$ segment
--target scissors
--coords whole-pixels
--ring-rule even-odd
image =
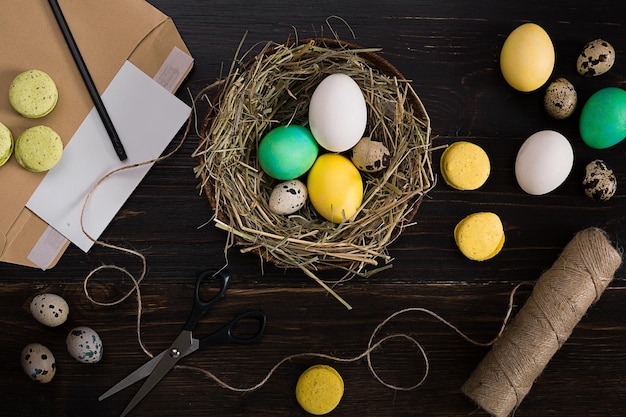
[[[262,311],[256,310],[249,311],[239,314],[226,324],[214,332],[199,339],[194,337],[193,330],[206,312],[219,300],[223,298],[230,282],[230,274],[223,270],[217,273],[210,270],[199,274],[196,282],[193,308],[180,334],[168,348],[150,360],[123,379],[99,397],[99,402],[146,377],[148,377],[120,416],[126,416],[157,384],[177,363],[182,358],[202,348],[219,343],[229,343],[246,344],[258,341],[264,332],[266,321],[266,316]],[[220,286],[216,295],[206,301],[203,297],[201,289],[206,282],[211,279],[219,279]],[[238,335],[235,330],[242,320],[258,322],[255,334]]]

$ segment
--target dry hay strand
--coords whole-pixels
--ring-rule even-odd
[[[227,231],[230,237],[227,247],[235,242],[243,247],[242,252],[255,252],[264,259],[282,267],[299,268],[328,289],[316,272],[325,269],[342,269],[347,277],[369,275],[389,266],[392,259],[386,248],[411,222],[423,198],[435,183],[431,163],[431,143],[430,120],[418,96],[400,72],[376,53],[379,49],[369,49],[334,39],[311,39],[280,44],[269,43],[257,54],[245,63],[233,64],[210,106],[200,132],[200,141],[194,155],[200,160],[195,172],[214,211],[214,220],[217,227]],[[362,173],[364,188],[363,203],[354,217],[339,224],[334,224],[320,217],[309,203],[297,213],[286,216],[274,214],[268,207],[269,196],[277,181],[262,173],[257,158],[258,144],[264,135],[277,126],[291,124],[308,125],[308,104],[315,88],[326,76],[338,72],[346,74],[354,79],[362,89],[368,108],[368,122],[365,134],[384,143],[391,152],[390,166],[380,173]]]

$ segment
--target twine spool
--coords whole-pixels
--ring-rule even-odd
[[[519,405],[552,357],[568,338],[572,331],[591,305],[597,301],[612,279],[621,262],[621,254],[611,245],[602,229],[590,228],[578,232],[568,244],[552,267],[541,275],[526,303],[496,341],[489,352],[462,387],[462,391],[488,413],[497,417],[506,417]]]

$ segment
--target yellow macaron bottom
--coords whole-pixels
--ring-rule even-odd
[[[456,226],[454,230],[454,238],[459,249],[467,258],[477,261],[482,261],[490,259],[497,255],[501,250],[505,242],[505,235],[502,223],[500,219],[495,213],[487,212],[480,212],[471,214],[460,221]]]
[[[13,151],[14,145],[13,137],[10,130],[4,124],[0,123],[0,166],[4,165],[9,159]]]
[[[330,366],[326,365],[314,365],[303,372],[299,378],[296,387],[296,398],[301,407],[307,412],[314,415],[323,415],[329,413],[337,407],[344,393],[344,383],[342,378],[338,372]]]
[[[475,190],[482,186],[487,180],[490,174],[490,161],[486,152],[479,146],[473,143],[465,141],[460,141],[452,144],[443,152],[440,162],[440,168],[442,176],[447,184],[456,189],[461,190]]]
[[[26,118],[40,118],[49,114],[55,107],[58,101],[58,90],[55,83],[48,74],[40,70],[32,69],[19,74],[14,78],[9,87],[9,101],[13,108],[21,115]]]

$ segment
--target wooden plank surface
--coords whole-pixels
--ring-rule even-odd
[[[260,42],[331,34],[330,25],[340,37],[370,47],[383,47],[382,55],[409,78],[431,117],[435,146],[468,139],[484,147],[492,161],[492,175],[484,187],[474,192],[455,191],[440,181],[421,206],[414,223],[389,248],[394,267],[368,278],[356,278],[335,288],[354,308],[348,311],[301,272],[279,269],[233,247],[227,256],[234,283],[201,328],[208,330],[243,310],[259,307],[268,315],[267,331],[261,342],[252,346],[217,346],[184,359],[185,368],[175,369],[130,415],[140,416],[306,416],[294,397],[295,381],[307,366],[321,362],[335,366],[345,379],[345,397],[331,416],[486,416],[459,389],[489,349],[472,345],[429,315],[414,312],[399,316],[381,330],[381,335],[406,332],[417,339],[428,355],[429,373],[420,388],[406,392],[386,388],[373,378],[365,359],[344,363],[303,356],[283,364],[258,391],[246,393],[231,392],[197,369],[211,372],[236,387],[250,387],[260,382],[276,363],[287,356],[311,352],[351,359],[363,353],[376,326],[397,310],[420,307],[433,310],[479,342],[495,337],[506,311],[509,293],[518,282],[536,280],[554,261],[575,232],[591,226],[602,227],[621,248],[626,202],[621,184],[626,177],[625,144],[606,150],[592,150],[580,142],[576,116],[566,121],[551,120],[542,109],[542,93],[519,94],[506,85],[498,69],[499,51],[508,33],[522,22],[534,21],[550,32],[557,51],[556,75],[568,77],[576,84],[581,102],[605,85],[623,87],[626,79],[626,6],[618,2],[546,1],[448,1],[329,2],[153,0],[154,5],[172,17],[197,62],[177,96],[187,101],[226,71],[244,34],[246,49]],[[135,386],[101,403],[96,397],[146,360],[135,333],[137,306],[134,296],[113,307],[96,306],[83,293],[83,281],[92,268],[111,262],[138,274],[140,265],[136,258],[97,246],[86,255],[72,245],[55,268],[46,272],[7,264],[0,265],[0,296],[2,316],[0,338],[0,416],[117,416],[136,390]],[[176,155],[154,166],[102,236],[105,241],[139,251],[147,258],[148,274],[141,286],[143,309],[141,335],[146,347],[155,354],[163,350],[178,333],[190,308],[194,278],[199,271],[225,265],[225,235],[210,222],[213,213],[194,176],[196,136],[191,135]],[[558,352],[514,415],[518,416],[621,416],[626,405],[625,275],[621,269],[605,294],[583,319],[562,349]],[[575,152],[574,170],[564,185],[548,196],[526,196],[516,184],[513,167],[518,147],[530,134],[542,129],[556,129],[571,139]],[[451,233],[456,223],[468,213],[489,210],[501,215],[508,239],[503,250],[495,259],[480,263],[468,261],[457,250]],[[373,365],[385,380],[404,387],[420,381],[426,367],[415,347],[406,342],[392,341],[372,354]],[[575,75],[574,63],[584,43],[600,37],[613,42],[618,61],[608,74],[590,80]],[[602,205],[584,197],[580,184],[585,164],[595,158],[605,159],[618,176],[618,195]],[[72,325],[86,325],[98,330],[105,347],[104,360],[91,366],[77,363],[65,352],[65,336]],[[31,341],[47,345],[57,357],[58,372],[51,384],[35,385],[22,372],[19,361],[20,350]],[[70,303],[71,319],[62,328],[46,329],[28,314],[29,299],[41,292],[57,292]],[[90,293],[97,300],[113,300],[130,287],[119,275],[91,280]],[[515,312],[523,304],[531,289],[523,288],[515,299]],[[440,150],[432,155],[437,173]]]

